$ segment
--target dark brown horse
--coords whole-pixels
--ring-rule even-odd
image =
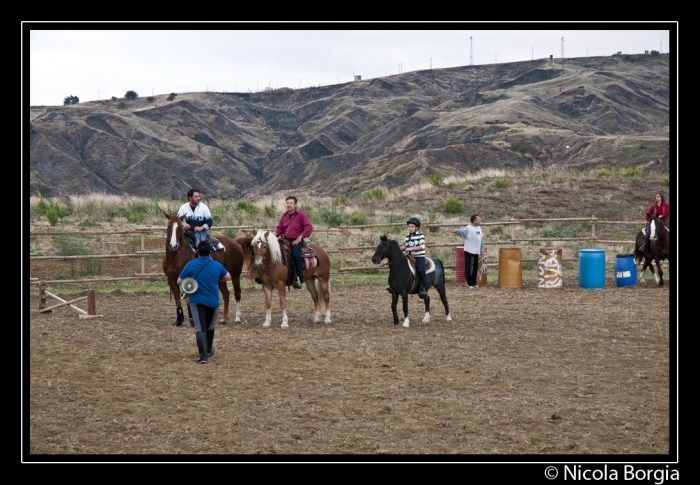
[[[253,279],[257,276],[261,281],[266,300],[266,317],[263,325],[264,329],[270,327],[271,318],[272,290],[276,288],[279,294],[282,317],[281,328],[288,328],[288,318],[286,310],[286,291],[289,286],[289,269],[283,258],[281,244],[273,231],[258,231],[255,237],[240,237],[235,240],[244,248],[247,274],[248,278]],[[322,292],[325,306],[325,323],[331,323],[330,308],[330,258],[326,252],[321,246],[313,244],[319,264],[303,270],[303,278],[314,302],[314,323],[320,322],[320,312],[319,293]],[[285,260],[290,263],[291,254]]]
[[[181,301],[181,290],[177,284],[177,280],[185,265],[196,257],[196,253],[191,252],[187,243],[182,224],[184,217],[163,213],[168,220],[165,255],[162,262],[163,271],[167,277],[171,292],[175,299],[177,318],[173,325],[180,326],[184,320]],[[222,264],[231,275],[236,305],[236,311],[235,322],[240,322],[241,309],[240,302],[241,297],[240,280],[243,263],[243,249],[234,239],[221,235],[214,236],[223,244],[225,249],[211,252],[211,257]],[[223,297],[224,305],[224,310],[221,322],[227,324],[230,294],[226,282],[222,280],[217,283]]]
[[[645,271],[648,267],[653,275],[658,286],[664,286],[663,273],[660,262],[664,259],[670,261],[670,231],[667,225],[659,220],[655,213],[648,226],[651,234],[648,246],[645,247],[645,237],[644,230],[640,230],[636,239],[634,254],[635,263],[640,264],[644,262],[643,267],[637,279],[642,283],[646,283],[644,276]],[[656,263],[657,272],[655,272],[653,267],[652,262]]]

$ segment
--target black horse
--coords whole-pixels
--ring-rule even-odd
[[[635,263],[640,264],[645,262],[638,277],[639,282],[645,283],[644,276],[645,271],[648,267],[652,273],[658,286],[664,286],[663,273],[660,262],[664,259],[670,261],[670,231],[667,224],[660,222],[655,213],[648,226],[651,233],[649,244],[645,247],[645,235],[643,230],[640,230],[636,238],[634,254]],[[653,267],[652,262],[656,263],[657,272],[655,272]]]
[[[397,303],[399,295],[402,297],[404,318],[403,327],[409,327],[408,308],[408,293],[417,294],[420,284],[414,286],[414,276],[409,266],[409,262],[396,241],[389,239],[385,236],[381,236],[380,241],[371,260],[374,264],[378,264],[384,259],[388,259],[389,271],[388,281],[392,296],[393,325],[398,327]],[[452,322],[445,290],[445,276],[443,264],[439,259],[432,259],[435,265],[435,270],[426,275],[426,295],[424,299],[425,313],[422,323],[428,323],[430,319],[430,299],[428,291],[432,286],[437,290],[445,309],[447,322]],[[426,260],[426,270],[428,269]]]

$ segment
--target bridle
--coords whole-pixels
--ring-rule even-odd
[[[389,251],[390,243],[389,241],[383,241],[381,242],[380,242],[379,246],[383,246],[385,247],[381,257],[380,261],[386,258],[388,259],[388,255]],[[380,264],[379,267],[383,267],[391,265],[401,261],[401,259],[397,259],[397,260],[386,262],[388,263]],[[404,254],[404,260],[408,256]]]
[[[177,254],[179,255],[188,254],[192,254],[191,251],[181,252],[179,248],[183,247],[187,248],[187,241],[182,241],[184,238],[184,230],[180,224],[174,223],[170,223],[168,226],[168,231],[166,231],[166,236],[168,241],[167,243],[168,249],[170,246],[170,236],[167,235],[170,230],[170,235],[172,235],[172,230],[176,231],[176,235],[178,230],[182,230],[183,232],[178,238],[178,245]],[[169,250],[169,252],[173,252],[173,250]]]

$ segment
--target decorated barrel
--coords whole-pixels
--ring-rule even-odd
[[[618,287],[634,286],[636,284],[637,276],[637,268],[635,263],[633,254],[617,254],[615,262],[615,275],[616,283]]]
[[[583,289],[604,289],[605,285],[605,254],[603,249],[579,249],[579,286]]]
[[[476,283],[478,287],[485,287],[487,284],[487,275],[486,252],[482,257],[480,254],[478,261],[478,266],[476,279]]]
[[[562,289],[562,249],[540,249],[538,264],[538,282],[537,287],[543,289]]]
[[[503,288],[522,288],[522,273],[521,250],[520,248],[500,248],[499,253],[499,268],[498,287]]]
[[[464,251],[462,247],[456,248],[455,269],[455,282],[458,284],[466,284],[465,275],[465,264]]]

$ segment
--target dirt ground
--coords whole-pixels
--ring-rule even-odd
[[[80,319],[76,311],[65,306],[50,313],[30,313],[23,337],[29,340],[28,379],[29,422],[26,438],[30,455],[125,455],[224,454],[234,461],[245,461],[247,455],[269,455],[267,459],[303,460],[314,455],[458,455],[468,462],[483,454],[664,455],[670,452],[670,434],[676,430],[670,415],[670,347],[677,348],[669,327],[678,323],[671,316],[669,288],[650,284],[619,288],[609,276],[603,290],[580,290],[577,278],[565,277],[563,290],[537,289],[535,281],[524,281],[522,289],[502,289],[491,283],[485,288],[467,289],[448,280],[447,291],[453,322],[447,323],[437,293],[432,289],[431,322],[422,324],[423,301],[410,297],[410,328],[392,327],[390,296],[381,285],[332,287],[332,324],[312,324],[312,302],[307,290],[293,290],[288,299],[289,329],[282,330],[278,300],[274,300],[272,328],[264,329],[264,296],[260,288],[244,288],[242,299],[243,323],[217,324],[213,355],[208,365],[196,365],[197,349],[192,326],[173,327],[176,312],[167,292],[98,293],[96,306],[101,318]]]

